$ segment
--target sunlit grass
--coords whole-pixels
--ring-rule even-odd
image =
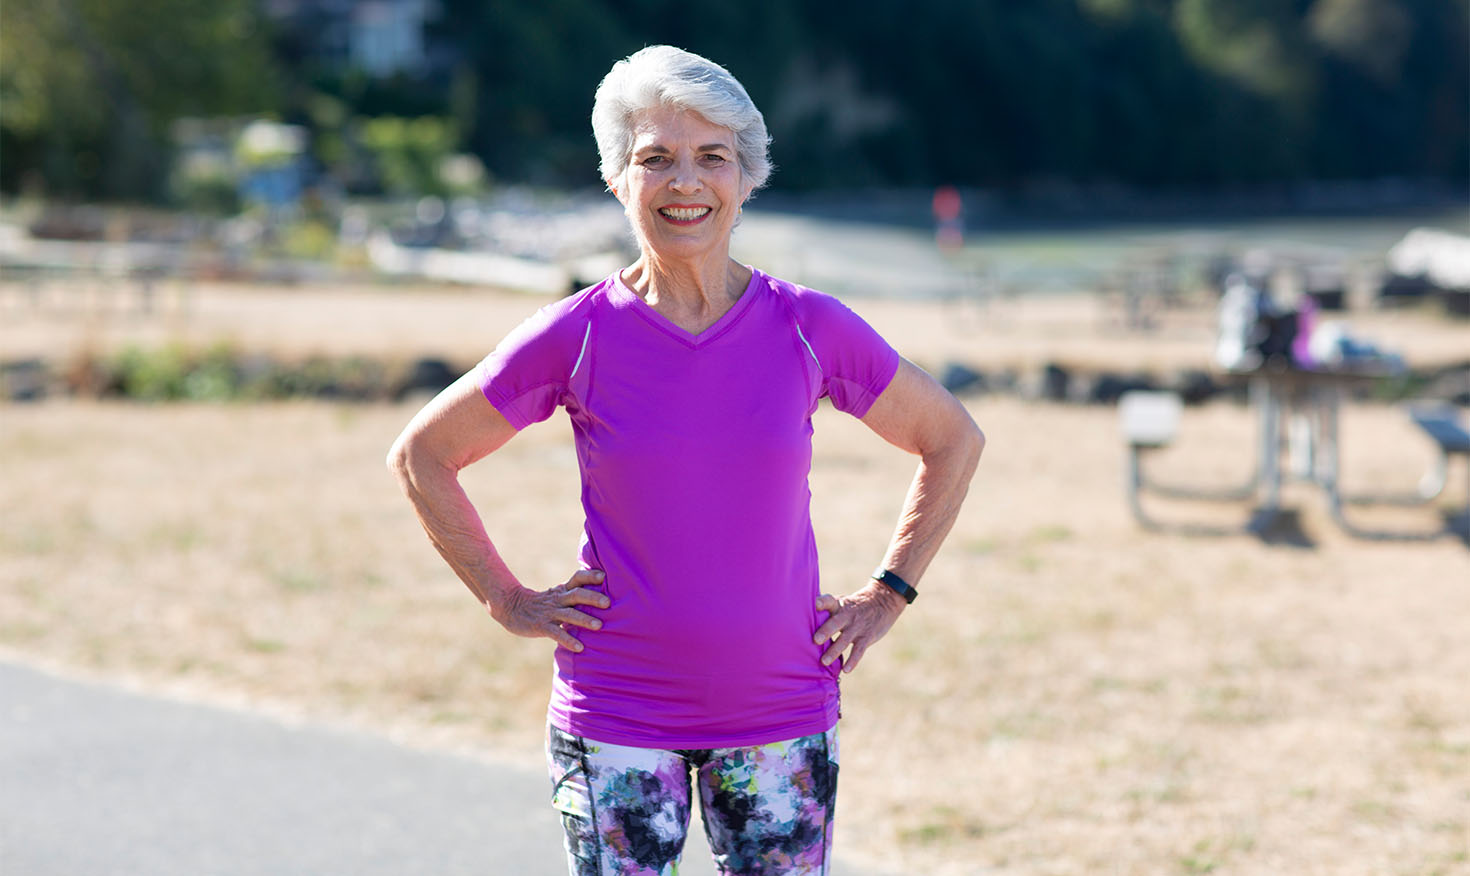
[[[1201,540],[1143,534],[1128,518],[1118,477],[1118,449],[1111,411],[985,399],[971,405],[991,444],[949,545],[920,583],[921,597],[853,675],[845,678],[840,849],[903,873],[1017,873],[1452,872],[1462,863],[1470,814],[1470,653],[1463,640],[1470,623],[1470,556],[1459,542],[1391,546],[1353,542],[1336,533],[1311,492],[1291,493],[1319,546],[1306,552],[1245,539]],[[0,650],[104,675],[124,675],[201,697],[244,701],[372,726],[431,744],[467,746],[537,763],[550,675],[550,648],[503,633],[435,556],[381,461],[413,407],[305,404],[148,406],[51,403],[5,409],[0,444]],[[463,477],[512,568],[541,587],[565,580],[581,524],[574,454],[564,426],[532,428]],[[819,415],[812,491],[827,590],[860,587],[887,540],[915,462],[826,408]],[[1247,411],[1222,404],[1189,412],[1200,423],[1188,464],[1200,477],[1221,475],[1252,430]],[[1400,425],[1394,410],[1351,411],[1353,470],[1404,476],[1382,452]]]

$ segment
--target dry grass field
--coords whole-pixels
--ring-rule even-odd
[[[1111,408],[1035,404],[993,395],[968,400],[990,442],[961,520],[898,627],[845,683],[839,849],[901,874],[1449,874],[1470,872],[1470,551],[1460,540],[1392,545],[1351,540],[1334,528],[1316,492],[1297,484],[1284,497],[1299,513],[1301,539],[1189,538],[1140,532],[1123,505],[1121,444]],[[192,697],[371,727],[411,742],[536,764],[549,682],[550,645],[505,636],[477,607],[427,544],[381,461],[414,405],[145,405],[55,400],[0,409],[0,648],[6,656]],[[470,362],[534,304],[523,298],[443,291],[419,293],[202,290],[180,324],[98,322],[87,330],[33,316],[0,321],[0,352],[171,339],[301,351],[435,353]],[[932,366],[953,355],[984,365],[1072,356],[1176,365],[1204,360],[1207,322],[1185,320],[1146,341],[1112,338],[1088,301],[1055,300],[966,315],[937,305],[870,302],[858,306],[913,359]],[[568,574],[580,527],[575,459],[566,423],[555,420],[528,430],[464,477],[499,546],[527,582],[558,583]],[[858,587],[882,552],[914,464],[848,418],[824,408],[817,421],[814,515],[828,590]],[[1354,404],[1343,415],[1345,487],[1412,485],[1430,454],[1394,407]],[[1161,473],[1229,483],[1247,472],[1253,429],[1249,410],[1223,402],[1188,411],[1178,445],[1159,460]],[[1377,510],[1366,521],[1409,528],[1440,523],[1434,509]],[[1421,348],[1465,351],[1464,327],[1424,332]],[[1421,336],[1416,317],[1389,316],[1379,337]],[[1179,504],[1157,509],[1172,518],[1205,513]],[[1209,513],[1241,520],[1243,507]]]

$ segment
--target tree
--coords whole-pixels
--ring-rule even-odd
[[[205,5],[184,0],[6,0],[0,7],[0,136],[0,184],[13,191],[24,181],[42,184],[49,194],[117,198],[146,198],[160,195],[166,182],[166,134],[169,123],[182,116],[266,111],[274,106],[275,87],[257,4],[249,0],[213,0]]]

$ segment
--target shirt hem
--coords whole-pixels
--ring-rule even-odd
[[[570,720],[556,714],[554,710],[548,711],[548,723],[566,733],[599,743],[658,750],[709,749],[759,746],[796,739],[828,731],[837,725],[840,715],[839,710],[834,707],[825,710],[823,717],[803,722],[797,722],[767,731],[735,734],[701,734],[648,736],[624,733],[597,725],[595,721],[589,722]]]

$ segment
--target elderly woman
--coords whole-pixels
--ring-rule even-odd
[[[727,874],[827,874],[838,758],[839,671],[851,672],[915,597],[915,587],[958,514],[984,440],[962,405],[837,300],[731,260],[730,239],[744,203],[770,176],[767,128],[742,86],[723,67],[682,50],[658,45],[616,63],[597,91],[592,118],[606,184],[624,206],[642,253],[635,262],[593,286],[540,310],[412,420],[388,458],[434,546],[496,621],[513,634],[555,641],[555,669],[547,733],[554,806],[562,815],[572,874],[674,873],[684,843],[695,789],[716,863]],[[574,574],[556,587],[526,586],[503,562],[456,477],[458,470],[496,451],[519,430],[550,415],[565,407],[575,435],[586,522]],[[871,581],[840,598],[821,594],[808,488],[813,414],[824,397],[921,461],[892,539]]]

